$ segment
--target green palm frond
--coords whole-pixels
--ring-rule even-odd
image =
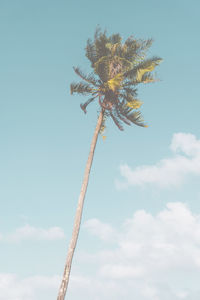
[[[125,88],[129,88],[133,86],[135,86],[141,83],[142,82],[138,82],[136,79],[132,80],[126,80],[125,78],[123,85],[124,90]]]
[[[101,32],[101,28],[98,24],[95,30],[94,37],[94,41],[98,39],[99,39],[102,34]],[[106,34],[106,31],[104,31],[104,34]]]
[[[109,55],[110,50],[106,47],[106,44],[109,43],[109,39],[107,38],[105,30],[102,34],[98,29],[97,29],[95,33],[94,43],[96,52],[97,59],[98,61],[101,57]]]
[[[111,55],[114,59],[114,56],[116,56],[120,58],[124,58],[123,56],[125,55],[123,55],[126,51],[127,47],[121,44],[121,42],[115,43],[109,42],[111,43],[107,43],[106,46],[109,49],[110,53],[110,57]]]
[[[97,99],[97,96],[95,96],[89,99],[83,104],[81,103],[80,105],[81,109],[85,112],[83,113],[87,113],[86,109],[89,104],[95,100],[96,97]]]
[[[123,79],[123,75],[122,73],[118,73],[118,74],[107,82],[108,88],[114,92],[117,90],[119,90],[121,88]]]
[[[90,94],[94,92],[94,89],[91,87],[92,86],[84,82],[80,82],[78,83],[73,83],[70,85],[70,89],[71,93],[72,94],[76,93],[86,95]]]
[[[105,56],[101,57],[94,65],[94,71],[100,78],[103,82],[105,82],[109,80],[109,61],[110,63],[109,57]]]
[[[127,93],[119,93],[119,97],[123,99],[122,100],[126,103],[126,102],[130,102],[134,100],[135,99],[131,93],[125,92]]]
[[[142,76],[141,83],[152,83],[158,81],[158,79],[154,78],[153,74],[152,74],[149,72],[146,73]]]
[[[148,126],[144,123],[144,120],[141,114],[141,112],[137,110],[138,111],[133,111],[133,108],[127,106],[127,105],[123,103],[120,107],[119,105],[119,110],[120,114],[130,121],[131,122],[137,125],[137,126],[146,127]]]
[[[143,103],[143,102],[137,99],[133,99],[132,101],[127,102],[127,104],[126,105],[131,108],[133,109],[137,109],[140,108]]]
[[[124,45],[126,46],[126,51],[124,53],[124,58],[125,58],[133,63],[135,63],[135,60],[138,59],[139,59],[139,52],[140,46],[141,46],[139,42],[132,37],[131,37],[126,40]]]
[[[144,61],[140,63],[132,69],[126,72],[124,75],[127,79],[133,79],[133,81],[140,82],[142,78],[142,77],[145,73],[153,71],[155,67],[159,65],[162,60],[160,57],[152,57],[154,58],[144,60]]]
[[[130,108],[135,109],[136,109],[140,108],[143,103],[143,102],[138,99],[134,97],[129,93],[126,93],[118,95],[120,96],[121,99],[122,97],[123,103],[123,104]]]
[[[148,127],[144,122],[144,120],[140,111],[137,111],[130,113],[127,117],[130,121],[138,126],[144,127]]]
[[[130,94],[131,96],[136,97],[137,95],[137,89],[135,88],[129,87],[125,87],[127,86],[122,85],[122,87],[126,94]]]
[[[142,78],[145,74],[150,72],[154,70],[155,67],[159,65],[162,60],[160,59],[162,58],[159,58],[155,57],[155,58],[147,60],[146,61],[141,63],[139,67],[138,65],[137,71],[136,80],[140,82],[142,79]]]
[[[82,78],[82,79],[91,84],[95,86],[96,87],[100,86],[98,85],[98,81],[93,74],[86,75],[80,70],[81,69],[77,67],[73,67],[74,70],[76,74]]]
[[[86,54],[85,52],[86,57],[90,60],[91,64],[92,68],[94,64],[98,59],[97,58],[97,56],[96,51],[94,43],[92,43],[91,39],[88,39],[87,42],[86,49],[85,47]]]
[[[150,73],[150,72],[146,72],[148,73],[145,73],[142,77],[140,81],[136,80],[138,79],[130,80],[125,80],[123,84],[123,89],[126,90],[131,88],[131,86],[135,86],[141,83],[145,84],[147,83],[151,83],[159,81],[158,79],[154,78],[153,74]],[[135,90],[136,90],[137,93],[137,89],[132,89]]]
[[[120,44],[122,40],[122,39],[119,33],[111,35],[110,39],[109,39],[112,44],[120,43],[118,44]]]
[[[124,130],[123,126],[122,126],[120,121],[118,117],[114,115],[114,112],[110,112],[110,115],[117,127],[122,131]]]
[[[125,116],[121,115],[119,111],[118,110],[117,108],[116,110],[116,114],[118,118],[126,124],[130,126],[131,124],[131,123]]]
[[[121,64],[122,68],[123,73],[124,72],[130,70],[132,66],[132,63],[128,60],[124,58],[119,56],[115,56],[114,60],[120,64]]]
[[[133,38],[135,37],[131,36],[125,41],[125,45],[127,46],[127,51],[130,51],[131,54],[131,51],[133,55],[140,47],[140,43],[135,39]]]
[[[145,55],[146,53],[151,46],[153,42],[153,39],[149,39],[147,40],[142,40],[141,42],[140,51],[142,51]]]
[[[140,111],[135,111],[130,113],[126,116],[127,118],[127,119],[131,121],[133,123],[138,126],[144,127],[148,127],[147,126],[144,122],[144,120]]]
[[[106,46],[109,50],[111,55],[117,54],[116,53],[117,49],[122,45],[119,43],[114,43],[110,42],[106,44]]]
[[[126,105],[126,101],[121,102],[123,103],[119,103],[121,104],[117,106],[117,108],[122,115],[126,117],[127,116],[131,113],[133,109],[129,107]]]

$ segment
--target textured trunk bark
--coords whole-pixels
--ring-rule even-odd
[[[72,262],[73,257],[77,241],[80,228],[84,201],[85,196],[89,179],[90,171],[93,159],[94,153],[99,132],[102,124],[103,118],[103,110],[102,110],[99,115],[99,116],[96,127],[91,144],[90,151],[86,166],[82,185],[77,208],[74,223],[73,231],[71,240],[69,245],[65,266],[63,276],[58,295],[57,300],[64,300],[68,285]]]

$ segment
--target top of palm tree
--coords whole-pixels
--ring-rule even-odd
[[[88,39],[85,51],[86,56],[91,63],[91,66],[93,70],[89,75],[84,74],[78,67],[74,67],[74,70],[79,77],[81,77],[82,81],[71,84],[71,94],[76,93],[84,95],[90,95],[90,97],[85,103],[80,105],[85,114],[87,106],[96,99],[98,99],[99,104],[104,113],[104,123],[106,118],[110,116],[120,130],[124,130],[122,124],[123,122],[129,125],[133,123],[139,126],[146,127],[140,111],[138,110],[143,103],[137,98],[137,85],[141,83],[148,83],[156,81],[152,73],[155,67],[163,60],[159,57],[146,58],[147,51],[152,43],[152,39],[144,40],[138,40],[131,36],[123,43],[120,35],[118,34],[107,36],[106,31],[101,32],[100,28],[97,28],[94,35],[94,40]],[[104,128],[105,124],[102,125]]]

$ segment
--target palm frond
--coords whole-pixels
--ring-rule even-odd
[[[76,93],[86,95],[90,94],[94,92],[94,89],[91,87],[92,86],[84,82],[80,82],[78,83],[73,83],[70,85],[70,89],[71,93],[72,94]]]
[[[126,115],[126,118],[138,126],[144,127],[148,127],[147,126],[144,122],[144,120],[140,111],[133,111],[135,112],[130,112],[130,113]]]
[[[88,39],[87,42],[86,49],[85,47],[86,54],[85,52],[86,57],[90,60],[91,64],[92,68],[94,64],[98,59],[97,58],[97,56],[95,46],[93,42],[92,43],[91,39]]]
[[[123,99],[123,103],[124,107],[126,106],[132,109],[136,109],[140,108],[143,103],[143,102],[136,98],[131,95],[133,94],[127,93],[123,93],[125,94],[120,93],[119,96],[119,97]]]
[[[135,39],[134,38],[133,36],[129,37],[125,42],[126,48],[126,52],[124,53],[124,57],[128,60],[132,62],[133,62],[137,59],[139,58],[139,54],[141,46],[141,43]]]
[[[122,87],[126,94],[130,94],[131,96],[136,97],[137,95],[137,91],[136,87],[135,89],[131,87],[126,87],[123,85]]]
[[[104,56],[110,55],[109,54],[110,50],[106,47],[106,44],[109,43],[109,40],[106,35],[106,31],[102,32],[101,33],[98,27],[95,33],[94,44],[96,52],[97,60]]]
[[[121,43],[122,39],[122,38],[118,32],[117,34],[115,34],[111,35],[110,39],[109,39],[112,44]]]
[[[101,27],[98,25],[97,24],[94,35],[94,40],[100,39],[99,38],[102,33],[101,32]],[[107,31],[104,31],[104,35],[106,32]]]
[[[126,124],[130,126],[131,124],[131,122],[125,117],[121,115],[117,108],[116,109],[116,114],[118,118]]]
[[[83,104],[81,103],[80,105],[81,109],[85,112],[83,113],[87,113],[86,108],[90,103],[94,101],[97,96],[95,96],[89,99]]]
[[[146,39],[148,40],[143,40],[141,41],[141,45],[140,50],[144,52],[142,53],[146,53],[147,51],[151,46],[153,42],[153,39]]]
[[[137,40],[132,36],[125,41],[125,45],[127,46],[127,50],[124,57],[129,60],[133,62],[135,64],[140,61],[144,59],[147,51],[151,45],[153,41],[152,39],[144,40]]]
[[[111,43],[107,43],[106,46],[109,50],[110,52],[110,56],[112,56],[114,58],[116,56],[119,58],[123,58],[123,54],[125,50],[126,52],[126,47],[122,47],[124,46],[120,43],[122,42],[115,43],[109,42]]]
[[[130,102],[134,100],[135,98],[131,95],[133,94],[126,92],[128,93],[119,93],[119,97],[123,99],[124,101],[125,99],[125,103],[128,102]]]
[[[95,86],[96,87],[100,86],[98,85],[98,81],[92,74],[86,75],[80,70],[81,69],[77,67],[73,67],[74,70],[76,74],[82,78],[82,79],[91,84]]]
[[[108,56],[104,56],[100,58],[94,65],[94,71],[100,78],[103,82],[105,82],[109,80],[109,65],[110,61]]]
[[[140,82],[142,79],[143,75],[145,75],[145,74],[150,72],[154,70],[155,67],[159,65],[162,60],[160,59],[162,58],[155,57],[154,58],[147,60],[141,63],[139,67],[138,65],[137,71],[136,80]]]
[[[135,86],[139,84],[140,83],[142,82],[138,82],[136,79],[132,80],[126,80],[126,78],[123,84],[123,88],[125,89],[126,88],[130,88],[131,86]]]
[[[118,73],[116,76],[109,80],[108,80],[107,84],[110,90],[112,90],[114,93],[117,89],[118,90],[121,88],[123,79],[123,75],[122,73]]]
[[[119,105],[117,106],[119,107],[117,107],[120,113],[121,114],[126,117],[131,113],[133,109],[129,107],[126,105],[126,101],[124,101]]]
[[[127,106],[133,109],[137,109],[140,108],[143,103],[143,102],[137,99],[133,99],[132,101],[128,101],[126,104]]]
[[[137,111],[130,113],[127,117],[130,121],[138,126],[144,127],[148,127],[144,122],[144,120],[140,111]]]
[[[126,79],[132,79],[137,81],[135,82],[140,82],[142,78],[142,77],[145,73],[153,71],[155,67],[159,65],[162,60],[160,57],[152,57],[154,58],[144,60],[144,61],[140,63],[132,69],[126,72],[125,71],[124,77],[128,78]]]
[[[118,106],[119,113],[131,122],[137,125],[137,126],[146,127],[148,126],[144,123],[144,120],[142,116],[140,111],[133,111],[133,108],[129,107],[123,102],[122,104]]]
[[[158,79],[154,78],[153,74],[152,74],[149,72],[145,73],[142,77],[141,82],[144,83],[150,83],[158,81]]]
[[[132,63],[128,60],[124,58],[119,56],[115,56],[114,59],[115,62],[120,64],[121,66],[121,71],[125,72],[131,69],[132,67]]]
[[[137,93],[137,89],[130,88],[132,87],[130,86],[135,86],[141,83],[145,84],[148,83],[152,83],[160,80],[157,80],[159,79],[154,78],[153,74],[150,73],[150,72],[146,72],[148,73],[145,73],[142,77],[140,81],[139,81],[136,79],[130,80],[126,80],[126,78],[122,86],[122,87],[124,90],[128,90],[133,89],[131,90],[136,91],[136,95]]]
[[[119,118],[116,117],[113,113],[114,112],[110,112],[110,115],[117,127],[122,131],[124,130],[123,125],[122,127],[120,120],[119,122]]]

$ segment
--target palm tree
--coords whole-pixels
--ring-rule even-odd
[[[83,81],[71,84],[71,94],[77,93],[83,95],[90,96],[86,102],[80,105],[82,110],[86,113],[86,109],[89,104],[97,100],[100,108],[96,127],[92,141],[78,203],[72,236],[69,247],[62,280],[58,295],[57,300],[64,300],[69,280],[72,260],[76,245],[80,228],[83,206],[96,144],[99,133],[103,132],[105,128],[105,123],[107,118],[111,117],[114,122],[119,129],[123,130],[123,123],[129,125],[133,124],[144,127],[147,127],[142,117],[141,113],[138,109],[141,107],[142,103],[137,97],[137,85],[141,83],[146,83],[155,82],[155,78],[151,73],[157,65],[161,62],[161,58],[157,57],[146,59],[146,53],[152,43],[152,39],[144,40],[136,40],[132,35],[123,43],[120,34],[114,34],[109,37],[106,33],[97,28],[93,40],[88,39],[86,49],[86,57],[90,60],[93,71],[90,75],[85,75],[78,67],[74,67],[75,72]]]

